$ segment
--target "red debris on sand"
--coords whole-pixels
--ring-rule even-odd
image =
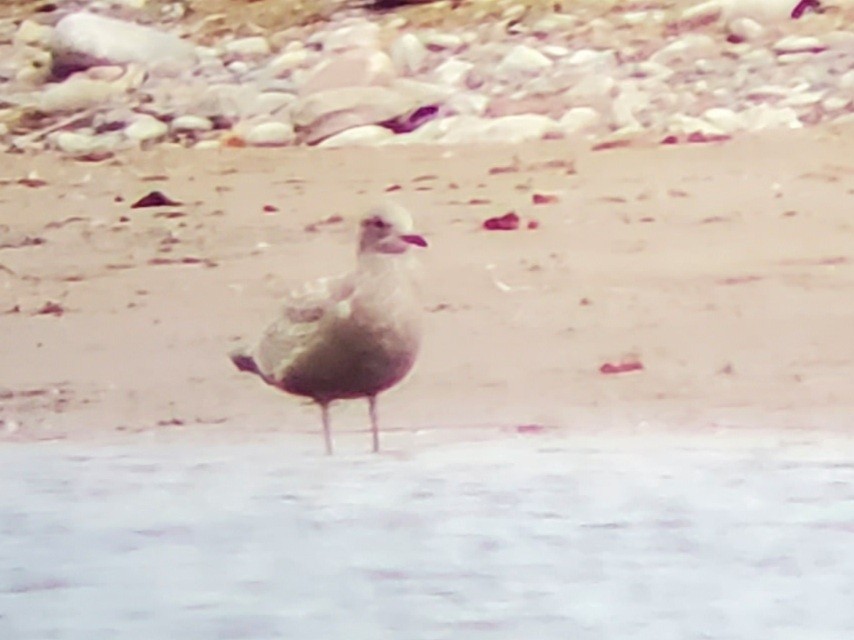
[[[666,145],[668,145],[677,144],[679,141],[678,137],[674,135],[669,135],[662,139],[661,144]]]
[[[269,204],[265,204],[263,207],[263,212],[266,213],[274,213],[280,210],[274,205]]]
[[[509,212],[501,216],[491,217],[484,221],[482,225],[485,230],[515,230],[519,228],[520,220],[518,215],[514,212]]]
[[[164,206],[177,206],[182,204],[181,202],[175,201],[170,198],[161,192],[156,190],[150,192],[131,205],[131,208],[140,208]]]
[[[618,363],[606,363],[601,366],[599,370],[602,374],[608,375],[626,373],[645,369],[643,365],[640,361],[634,360],[626,361]]]
[[[527,228],[530,230],[534,230],[538,228],[539,228],[539,222],[534,219],[530,219],[527,224]]]
[[[553,204],[559,201],[559,197],[553,194],[547,194],[535,193],[531,195],[533,204],[537,205],[544,204]]]
[[[398,191],[398,190],[402,189],[401,185],[397,184],[393,184],[386,187],[385,191],[388,192]]]
[[[543,433],[547,429],[543,426],[538,424],[526,424],[522,425],[518,425],[516,428],[517,433],[524,434],[539,434]]]
[[[692,143],[703,143],[720,142],[728,140],[732,137],[724,134],[705,134],[701,132],[693,132],[687,136],[687,142]]]
[[[793,9],[790,16],[794,19],[798,19],[809,9],[815,10],[820,8],[820,0],[800,0]]]

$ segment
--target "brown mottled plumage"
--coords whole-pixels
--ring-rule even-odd
[[[311,398],[321,406],[326,452],[333,453],[328,407],[333,400],[366,397],[369,402],[374,451],[379,451],[379,429],[376,408],[377,395],[400,381],[412,369],[420,343],[420,307],[417,299],[413,259],[409,252],[412,245],[427,246],[422,237],[411,233],[412,219],[403,207],[388,203],[373,209],[362,219],[356,269],[346,276],[331,280],[323,280],[288,298],[281,313],[266,330],[254,349],[237,349],[229,355],[238,369],[258,375],[267,383],[287,392]]]

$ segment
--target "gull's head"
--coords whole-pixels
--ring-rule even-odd
[[[359,249],[360,253],[399,254],[404,253],[412,246],[426,247],[427,243],[421,235],[413,233],[413,225],[411,217],[405,208],[394,203],[385,203],[371,208],[361,220]]]

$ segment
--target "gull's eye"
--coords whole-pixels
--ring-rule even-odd
[[[378,229],[387,229],[391,225],[379,217],[375,217],[371,219],[371,225]]]

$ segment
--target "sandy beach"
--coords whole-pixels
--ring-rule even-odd
[[[96,163],[12,155],[0,157],[3,217],[0,241],[0,514],[0,636],[19,639],[167,638],[515,638],[537,632],[544,637],[622,638],[844,637],[851,629],[852,380],[854,369],[851,197],[854,192],[853,129],[824,129],[746,137],[723,143],[602,149],[561,141],[506,146],[193,151],[157,149]],[[431,246],[423,253],[426,342],[413,375],[381,398],[385,452],[370,455],[366,402],[343,402],[332,410],[338,456],[323,457],[316,407],[275,391],[234,370],[225,353],[239,340],[257,334],[292,285],[350,267],[356,219],[367,203],[388,196],[410,207]],[[516,231],[484,231],[483,220],[513,211],[522,219]],[[156,189],[178,204],[134,209],[131,204]],[[643,369],[608,374],[626,363]]]

